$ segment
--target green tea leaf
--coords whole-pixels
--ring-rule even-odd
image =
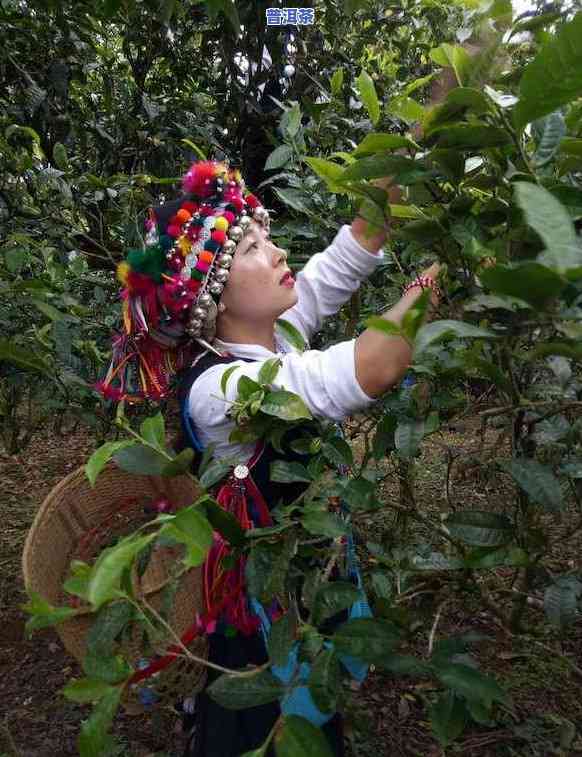
[[[86,703],[98,701],[114,687],[100,680],[87,678],[82,679],[72,679],[63,690],[63,695],[70,700],[81,703]]]
[[[140,435],[148,442],[161,451],[165,451],[165,426],[163,417],[161,411],[154,416],[146,418],[142,423],[140,427]]]
[[[497,293],[519,298],[536,309],[545,309],[561,292],[566,287],[566,282],[562,276],[551,268],[536,262],[508,265],[498,265],[482,270],[479,275],[481,282],[490,290]]]
[[[465,82],[471,63],[471,58],[463,47],[447,43],[443,43],[438,47],[431,50],[429,54],[432,60],[439,65],[443,67],[452,67],[455,73],[459,86],[463,86]]]
[[[460,338],[491,338],[495,336],[490,330],[474,326],[468,323],[462,321],[448,320],[442,320],[429,323],[421,327],[416,336],[414,354],[415,359],[429,346],[442,341],[449,337]]]
[[[429,710],[431,725],[434,732],[442,746],[446,747],[462,734],[465,728],[467,721],[467,712],[464,703],[451,691],[447,691],[441,695],[437,701],[429,706]]]
[[[288,657],[295,639],[296,625],[296,620],[292,611],[288,611],[273,623],[268,639],[268,646],[269,656],[272,664],[276,666],[283,666],[287,663]]]
[[[0,360],[9,362],[25,370],[34,371],[49,375],[51,369],[49,365],[45,363],[43,359],[34,355],[30,349],[26,349],[19,347],[7,340],[0,339]]]
[[[347,526],[341,518],[334,514],[326,512],[311,511],[303,515],[301,521],[304,528],[310,533],[316,536],[327,536],[333,538],[347,534]]]
[[[270,467],[270,480],[282,483],[305,482],[311,483],[311,477],[306,467],[302,464],[298,462],[280,461],[273,461]]]
[[[111,687],[99,701],[93,710],[88,720],[83,721],[78,743],[80,757],[101,757],[111,749],[114,740],[107,733],[112,724],[114,716],[119,706],[122,691],[121,687]]]
[[[353,466],[353,454],[350,445],[343,439],[339,437],[333,437],[323,444],[322,448],[322,452],[325,458],[330,462],[336,465],[340,465]]]
[[[166,467],[168,460],[154,450],[141,444],[130,444],[132,445],[122,447],[113,454],[113,458],[116,464],[123,470],[130,473],[138,475],[162,475],[163,471]]]
[[[196,506],[191,506],[180,510],[173,519],[161,529],[160,535],[168,535],[186,546],[187,552],[183,562],[187,565],[193,567],[203,563],[212,544],[213,538],[213,529],[208,521]]]
[[[434,671],[441,682],[446,686],[469,700],[482,702],[489,707],[493,702],[508,703],[507,695],[494,679],[469,666],[459,663],[435,664]]]
[[[85,473],[92,486],[94,486],[98,476],[107,463],[118,451],[127,447],[133,446],[135,442],[128,440],[122,441],[108,442],[99,447],[91,456],[85,466]]]
[[[320,178],[324,180],[328,188],[332,192],[341,194],[347,192],[346,188],[339,183],[345,169],[336,163],[316,157],[309,157],[304,159],[305,161]]]
[[[205,489],[209,489],[221,480],[231,469],[233,464],[230,459],[220,458],[213,461],[206,466],[203,474],[199,477],[200,485]]]
[[[115,597],[119,587],[123,571],[130,566],[133,560],[141,550],[155,538],[155,533],[138,537],[129,537],[112,547],[105,549],[99,556],[93,568],[88,590],[88,598],[95,609],[99,608],[103,603]]]
[[[284,319],[280,318],[276,320],[276,329],[289,344],[300,352],[304,352],[307,346],[304,337],[294,325]]]
[[[282,697],[285,692],[285,686],[270,672],[265,670],[251,676],[245,677],[222,675],[207,688],[208,695],[222,707],[232,710],[247,709],[251,703],[255,706],[276,701]]]
[[[321,730],[304,718],[294,715],[284,716],[283,727],[276,732],[274,740],[277,757],[325,757],[332,757],[332,752],[329,743]]]
[[[339,662],[336,654],[333,649],[328,649],[321,652],[316,658],[311,671],[308,681],[308,688],[317,707],[323,712],[335,712],[337,699],[341,684],[341,674]]]
[[[344,68],[338,68],[334,73],[331,78],[330,82],[331,90],[333,96],[337,96],[341,91],[343,85],[344,77]]]
[[[364,139],[352,153],[353,156],[360,157],[384,152],[388,150],[394,150],[404,148],[408,148],[416,150],[420,148],[415,142],[408,138],[395,134],[379,132],[375,132],[366,135]]]
[[[313,417],[310,411],[300,396],[286,390],[282,389],[280,390],[268,392],[261,404],[261,410],[265,413],[279,418],[286,421],[293,421],[301,419],[310,419]]]
[[[578,615],[578,602],[582,594],[582,584],[578,579],[573,576],[561,576],[554,581],[545,591],[544,596],[544,609],[546,616],[552,625],[562,630],[567,626],[572,624]]]
[[[408,459],[413,458],[418,452],[425,433],[425,425],[424,420],[403,419],[399,421],[395,431],[394,438],[395,446],[399,453],[399,456]]]
[[[564,509],[563,497],[558,478],[554,474],[551,468],[531,459],[524,458],[507,461],[501,461],[500,465],[511,474],[516,483],[530,497],[531,501],[541,505],[550,512],[554,512]]]
[[[162,470],[162,475],[168,477],[178,476],[190,471],[195,455],[194,449],[187,447],[180,452],[174,459],[166,463],[166,464]]]
[[[360,592],[352,583],[339,581],[333,581],[320,586],[316,594],[313,607],[313,624],[317,626],[321,625],[324,621],[336,614],[348,608],[361,598]]]
[[[30,619],[26,623],[25,630],[29,637],[32,631],[52,626],[69,619],[76,614],[76,610],[68,607],[54,607],[39,594],[32,591],[28,592],[30,600],[27,604],[22,606],[23,610],[31,615]]]
[[[294,154],[293,149],[290,145],[284,144],[277,147],[268,157],[264,167],[265,171],[275,170],[284,167],[290,161]]]
[[[514,527],[506,516],[486,511],[468,510],[451,513],[443,523],[451,535],[469,545],[490,547],[504,545],[511,541],[514,536]]]
[[[226,369],[223,374],[221,378],[221,390],[224,396],[226,394],[226,389],[228,381],[232,373],[236,370],[240,368],[240,366],[234,365]]]
[[[370,664],[382,665],[383,660],[394,650],[401,640],[401,633],[397,627],[388,621],[379,619],[369,619],[359,618],[347,622],[340,626],[333,636],[333,643],[337,652],[350,655]]]
[[[281,358],[272,358],[265,361],[261,367],[258,377],[259,384],[272,384],[275,379],[282,364]]]
[[[515,187],[517,203],[522,208],[527,222],[538,234],[545,244],[546,249],[538,258],[540,264],[552,268],[561,273],[571,268],[576,268],[582,266],[582,247],[579,242],[573,224],[567,211],[551,193],[542,187],[528,182],[516,182]]]
[[[582,95],[582,13],[577,13],[571,21],[562,25],[555,36],[543,45],[533,61],[526,66],[520,82],[519,101],[513,112],[515,125],[522,130],[526,124],[551,112]]]
[[[367,110],[371,120],[374,125],[378,122],[380,115],[380,106],[373,79],[370,76],[365,70],[362,70],[356,81],[360,96],[363,103]]]

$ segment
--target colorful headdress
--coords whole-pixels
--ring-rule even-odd
[[[179,200],[149,209],[145,227],[145,247],[129,250],[125,260],[117,266],[117,275],[123,286],[123,332],[114,337],[112,359],[106,377],[94,386],[107,399],[138,402],[147,399],[162,399],[168,395],[173,376],[188,364],[200,347],[209,348],[215,333],[218,301],[227,282],[235,248],[249,228],[252,218],[268,229],[270,223],[269,214],[256,196],[245,190],[245,183],[239,171],[229,169],[225,162],[199,161],[192,164],[182,181],[184,196]]]

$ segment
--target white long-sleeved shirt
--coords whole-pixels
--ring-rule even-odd
[[[343,341],[324,350],[296,351],[286,340],[276,337],[276,353],[260,345],[233,343],[215,339],[214,346],[239,358],[252,358],[253,362],[235,361],[210,367],[196,379],[189,394],[189,411],[202,446],[216,443],[215,457],[233,456],[242,462],[250,460],[255,444],[233,444],[227,440],[235,424],[226,414],[237,395],[238,380],[243,374],[256,381],[264,361],[275,356],[280,357],[282,364],[273,385],[299,394],[314,416],[340,421],[376,401],[365,393],[356,379],[355,368],[355,339]],[[351,295],[384,259],[384,250],[372,255],[356,241],[349,225],[343,225],[330,245],[323,252],[313,255],[296,277],[297,303],[280,316],[297,328],[307,342],[321,327],[325,317],[335,314]],[[221,379],[224,371],[233,366],[238,366],[229,377],[225,395],[221,389]]]

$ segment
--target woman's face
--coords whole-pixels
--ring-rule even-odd
[[[257,321],[277,318],[289,308],[296,304],[298,297],[294,287],[294,280],[287,275],[286,282],[281,279],[290,272],[286,259],[286,253],[269,240],[267,231],[253,219],[246,233],[235,249],[230,275],[221,298],[231,317]]]

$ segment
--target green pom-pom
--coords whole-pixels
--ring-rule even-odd
[[[158,284],[162,282],[162,274],[167,268],[167,262],[164,249],[158,244],[144,249],[135,249],[129,250],[126,258],[128,263],[133,271],[149,276]]]

